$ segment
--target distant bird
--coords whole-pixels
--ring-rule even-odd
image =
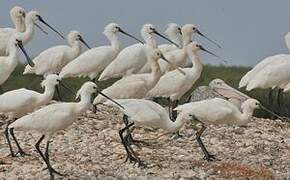
[[[140,99],[145,97],[147,92],[154,87],[162,75],[158,62],[158,59],[163,59],[161,60],[167,61],[163,56],[160,50],[156,49],[155,49],[150,52],[149,51],[148,60],[149,61],[152,69],[151,73],[139,74],[135,74],[129,75],[117,81],[112,85],[103,90],[102,92],[115,99],[126,99],[133,98]],[[107,100],[101,96],[97,96],[94,101],[95,105],[103,103]]]
[[[48,104],[53,97],[55,90],[55,86],[60,83],[61,79],[56,75],[53,74],[49,75],[41,82],[41,86],[45,89],[43,93],[39,93],[35,91],[26,89],[24,88],[14,90],[3,93],[5,94],[0,95],[0,112],[9,115],[9,120],[14,120],[14,118],[19,118],[26,114],[31,112],[40,106]]]
[[[168,115],[168,113],[163,107],[156,103],[148,100],[140,99],[120,99],[116,101],[124,107],[124,109],[120,108],[120,106],[116,106],[124,113],[123,119],[126,125],[126,126],[119,131],[120,138],[123,145],[127,153],[127,157],[126,161],[128,160],[131,162],[137,163],[141,166],[145,165],[140,159],[134,151],[131,146],[129,137],[133,137],[128,135],[128,134],[124,136],[124,132],[128,130],[131,134],[134,127],[142,127],[159,128],[164,130],[169,133],[173,133],[178,131],[189,118],[187,118],[182,114],[179,115],[175,122],[171,121]],[[105,104],[111,104],[115,106],[116,105],[109,102]]]
[[[64,78],[71,77],[88,77],[92,80],[95,80],[96,77],[108,64],[114,60],[121,50],[121,44],[118,38],[117,32],[118,33],[119,32],[124,34],[138,41],[141,41],[129,34],[123,30],[121,28],[118,24],[114,23],[109,23],[104,29],[104,35],[108,38],[112,45],[108,46],[103,46],[97,47],[87,51],[71,62],[64,67],[60,73],[60,77]]]
[[[98,88],[95,83],[91,82],[85,82],[82,86],[78,92],[76,98],[81,97],[80,102],[75,103],[73,102],[52,104],[44,107],[28,115],[24,116],[7,126],[5,133],[12,157],[14,154],[9,137],[9,133],[12,136],[18,147],[19,151],[22,151],[18,142],[14,134],[14,130],[31,131],[37,131],[42,134],[41,138],[37,142],[35,146],[37,151],[40,155],[46,164],[50,174],[50,179],[54,179],[54,174],[63,175],[56,171],[51,165],[49,157],[48,151],[50,140],[54,134],[60,130],[64,129],[71,125],[80,115],[90,108],[91,104],[91,97],[93,93],[96,93]],[[45,138],[47,143],[45,154],[40,149],[40,144]]]
[[[40,21],[51,29],[64,39],[63,35],[60,33],[46,22],[40,15],[38,12],[34,11],[30,11],[26,16],[25,19],[25,31],[21,32],[19,32],[15,29],[11,28],[5,28],[0,30],[0,54],[5,55],[9,54],[7,52],[8,43],[9,39],[13,36],[17,37],[17,39],[21,40],[24,45],[28,43],[33,37],[34,33],[34,25],[41,29],[44,33],[45,32],[41,27],[36,24],[37,21]]]
[[[17,50],[19,47],[24,54],[29,65],[32,66],[34,65],[30,58],[26,52],[23,46],[22,41],[19,40],[14,37],[11,37],[10,41],[9,39],[9,44],[8,48],[9,54],[8,56],[0,56],[0,86],[6,81],[14,70],[18,63],[17,54]]]
[[[212,99],[204,100],[196,102],[192,102],[178,106],[178,107],[174,109],[183,114],[187,114],[188,116],[192,116],[193,121],[196,121],[197,124],[201,124],[201,129],[197,125],[193,127],[196,131],[196,138],[205,156],[204,158],[208,161],[211,161],[215,159],[215,156],[210,154],[205,147],[200,137],[206,128],[206,126],[213,124],[214,125],[220,124],[239,125],[245,125],[250,121],[252,116],[255,109],[261,107],[260,103],[254,99],[249,99],[244,102],[241,107],[242,112],[233,104],[223,99],[217,98]]]
[[[155,86],[155,87],[150,90],[147,94],[146,97],[150,98],[155,97],[166,97],[170,99],[169,108],[169,112],[171,119],[176,119],[176,113],[173,109],[177,106],[178,102],[185,93],[190,90],[190,89],[199,78],[201,74],[203,67],[203,66],[199,57],[197,53],[198,50],[201,50],[211,54],[213,54],[195,42],[192,42],[187,45],[187,50],[188,56],[191,60],[193,65],[191,68],[182,68],[182,71],[184,71],[186,75],[182,75],[179,71],[175,70],[169,72],[163,75]]]
[[[104,70],[101,74],[99,78],[99,81],[105,80],[116,77],[121,77],[132,74],[135,74],[140,71],[141,68],[147,63],[147,59],[148,53],[149,52],[153,49],[157,48],[157,44],[152,34],[156,34],[174,44],[176,44],[158,32],[152,24],[144,24],[141,30],[141,34],[144,40],[145,40],[145,44],[134,44],[123,49],[118,55]],[[177,43],[176,46],[178,47]]]
[[[181,42],[179,37],[179,33],[181,36],[181,28],[178,24],[174,23],[169,23],[167,26],[167,28],[164,33],[165,34],[166,34],[169,39],[180,47],[181,47]],[[178,47],[176,45],[172,44],[160,44],[162,45],[158,45],[158,49],[160,49],[163,54],[164,54],[170,51],[178,49]]]
[[[34,74],[46,76],[49,74],[54,74],[59,73],[64,66],[77,57],[81,54],[81,41],[88,48],[90,48],[86,42],[84,40],[81,35],[78,31],[71,31],[67,36],[68,45],[59,45],[51,47],[45,50],[33,59],[33,61],[35,65],[34,67],[27,65],[24,70],[23,74]]]
[[[196,26],[192,24],[186,24],[181,28],[182,40],[182,47],[181,49],[177,48],[164,54],[164,55],[168,60],[169,61],[176,66],[179,66],[184,67],[188,58],[187,47],[187,46],[192,40],[192,35],[198,31],[199,32]],[[164,73],[169,71],[173,69],[173,66],[165,62],[160,61],[159,63],[161,68],[161,71]],[[142,67],[142,69],[138,72],[141,73],[147,73],[151,71],[150,66],[148,62]]]

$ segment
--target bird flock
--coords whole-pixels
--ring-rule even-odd
[[[135,127],[162,129],[168,133],[177,133],[184,124],[190,122],[196,132],[196,139],[208,161],[214,160],[215,156],[209,153],[200,137],[208,125],[213,124],[244,125],[249,122],[255,109],[262,107],[266,109],[260,102],[232,88],[219,79],[212,81],[210,85],[215,91],[230,100],[216,98],[179,105],[179,101],[192,87],[200,77],[203,70],[203,64],[198,52],[202,51],[214,56],[222,62],[227,62],[191,39],[196,35],[202,36],[220,49],[220,45],[206,36],[193,24],[187,24],[180,26],[174,23],[169,23],[164,35],[152,24],[144,24],[140,30],[143,41],[128,32],[116,23],[110,23],[104,27],[103,33],[111,44],[91,48],[86,42],[82,34],[75,30],[70,31],[66,38],[58,30],[47,23],[37,11],[26,12],[22,7],[16,6],[10,10],[10,15],[14,24],[14,28],[0,28],[0,85],[4,84],[14,70],[18,63],[17,52],[19,48],[25,55],[27,63],[22,75],[31,74],[43,76],[44,80],[40,83],[45,92],[41,93],[23,88],[5,92],[0,95],[0,112],[8,116],[8,122],[5,131],[5,137],[12,157],[29,155],[21,147],[15,132],[20,131],[36,131],[42,134],[34,146],[49,171],[50,179],[54,179],[55,174],[64,176],[52,167],[49,156],[49,143],[55,133],[70,126],[79,116],[97,105],[102,104],[119,108],[124,114],[123,118],[124,126],[119,132],[121,142],[127,155],[126,161],[137,163],[140,167],[146,165],[134,150],[132,145],[139,145],[145,142],[133,138],[133,131]],[[290,63],[286,60],[290,55],[276,55],[265,59],[250,71],[241,79],[240,86],[250,90],[257,88],[278,88],[286,92],[290,90],[290,75],[287,70]],[[34,35],[34,26],[38,27],[43,33],[48,34],[37,22],[47,26],[59,36],[67,41],[67,45],[59,45],[51,47],[39,53],[35,58],[31,59],[24,47],[31,41]],[[76,95],[77,102],[64,102],[50,103],[61,85],[69,89],[61,80],[68,78],[87,78],[91,79],[81,86]],[[119,79],[102,91],[95,83],[113,78]],[[136,43],[124,48],[119,38],[121,34],[130,38]],[[168,98],[168,109],[153,101],[157,97]],[[158,45],[156,38],[157,36],[166,40],[169,43]],[[42,142],[46,143],[45,149],[41,150],[40,146]],[[82,53],[82,44],[89,48]],[[238,100],[238,104],[233,102]]]

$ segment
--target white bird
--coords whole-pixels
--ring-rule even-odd
[[[4,93],[4,94],[0,95],[0,112],[9,115],[9,119],[12,120],[12,119],[21,117],[26,114],[31,112],[40,106],[48,104],[53,97],[55,90],[55,86],[59,83],[61,79],[56,75],[54,74],[50,74],[52,75],[48,75],[41,83],[41,86],[45,89],[43,93],[39,93],[35,91],[30,90],[23,88],[10,91]]]
[[[87,77],[87,75],[90,79],[94,79],[108,64],[114,60],[121,50],[121,44],[118,38],[117,32],[118,33],[119,32],[124,34],[138,41],[140,41],[138,39],[122,30],[120,26],[118,24],[114,23],[109,23],[104,29],[104,34],[109,40],[111,44],[110,46],[103,46],[97,47],[87,51],[71,62],[64,67],[60,73],[60,77],[64,78],[71,77]]]
[[[178,24],[174,23],[169,23],[167,26],[167,28],[164,33],[169,39],[180,47],[181,47],[181,43],[180,39],[178,35],[181,34],[181,28]],[[160,49],[163,54],[164,54],[170,51],[178,49],[178,47],[173,44],[160,44],[162,45],[158,45],[158,49]]]
[[[48,150],[50,140],[54,133],[66,128],[72,124],[80,115],[90,108],[91,104],[91,98],[92,94],[98,92],[97,87],[95,83],[91,82],[85,82],[82,86],[78,92],[76,98],[81,97],[80,102],[59,103],[46,106],[32,113],[22,117],[17,120],[9,125],[7,127],[5,132],[8,144],[12,155],[14,154],[9,137],[9,134],[12,135],[13,139],[18,146],[19,152],[23,152],[14,134],[14,130],[27,131],[36,131],[42,134],[41,138],[37,142],[35,146],[37,151],[40,155],[46,164],[50,174],[50,178],[54,180],[54,174],[63,175],[58,172],[52,167],[49,159]],[[46,138],[46,151],[44,154],[40,149],[40,143]]]
[[[10,16],[12,21],[14,25],[14,28],[9,28],[11,27],[5,28],[0,28],[0,56],[7,55],[8,55],[6,51],[7,50],[7,46],[9,39],[14,32],[24,32],[25,30],[25,16],[26,12],[25,11],[22,7],[16,6],[14,6],[10,11]]]
[[[124,136],[124,132],[127,131],[131,135],[134,127],[149,127],[154,129],[159,128],[164,130],[168,133],[173,133],[178,131],[189,118],[185,118],[184,114],[179,114],[179,115],[175,122],[171,121],[168,115],[168,113],[163,107],[156,103],[148,100],[140,99],[118,99],[120,100],[115,100],[125,108],[123,109],[118,106],[124,114],[123,119],[126,126],[119,131],[119,134],[122,141],[121,141],[127,153],[127,157],[126,161],[128,160],[131,162],[137,163],[141,166],[144,165],[140,159],[137,156],[133,150],[130,143],[134,139],[128,139],[133,137],[128,135]],[[116,105],[109,102],[105,104],[109,104]]]
[[[9,39],[13,36],[18,37],[16,38],[22,41],[24,45],[28,43],[33,37],[34,33],[34,26],[36,26],[42,30],[44,32],[45,32],[40,26],[35,23],[38,21],[39,21],[46,25],[47,26],[52,30],[55,32],[64,39],[63,35],[56,30],[56,29],[51,26],[45,21],[44,20],[37,11],[31,11],[26,15],[25,20],[25,31],[23,32],[19,32],[15,30],[17,29],[9,29],[11,30],[7,31],[7,34],[3,34],[3,37],[1,34],[0,45],[0,51],[2,52],[7,50],[7,46]]]
[[[24,70],[23,74],[34,74],[46,76],[49,74],[54,74],[59,73],[64,66],[77,57],[81,54],[81,41],[88,48],[90,48],[84,40],[81,35],[78,31],[71,31],[67,36],[68,45],[60,45],[51,47],[45,50],[33,59],[33,61],[35,65],[34,67],[27,65]]]
[[[166,97],[170,99],[169,108],[169,112],[172,119],[176,119],[176,114],[177,113],[172,110],[178,105],[178,100],[188,91],[189,91],[194,84],[199,78],[201,74],[203,67],[203,66],[199,57],[197,53],[198,50],[202,50],[211,54],[213,54],[205,49],[200,45],[195,42],[192,42],[187,45],[187,52],[189,57],[192,62],[193,66],[190,68],[182,68],[182,71],[186,72],[183,76],[178,70],[174,70],[167,73],[163,75],[155,86],[155,87],[150,90],[147,94],[146,97],[150,98],[155,97]]]
[[[146,64],[147,60],[148,53],[146,52],[149,52],[153,49],[157,48],[157,45],[155,40],[152,34],[156,34],[161,37],[171,42],[172,41],[168,39],[158,32],[152,24],[146,24],[142,26],[141,33],[142,37],[145,41],[145,44],[134,44],[123,49],[118,55],[104,70],[101,74],[98,80],[100,81],[105,80],[116,77],[121,77],[126,75],[135,74],[140,71],[141,68]]]
[[[149,53],[148,60],[150,63],[152,69],[152,73],[139,74],[135,74],[129,75],[117,81],[112,85],[102,91],[105,94],[115,99],[125,99],[134,98],[139,99],[144,98],[147,92],[154,87],[162,75],[158,62],[158,59],[162,58],[160,59],[167,61],[163,56],[160,50],[156,49],[155,49],[150,52]],[[107,100],[100,96],[97,96],[94,101],[95,106],[96,105],[102,103],[103,103]]]
[[[14,37],[12,37],[10,38],[8,47],[9,55],[7,56],[0,56],[0,86],[6,81],[14,70],[18,63],[17,52],[18,47],[20,48],[26,57],[27,62],[32,66],[33,66],[33,63],[30,58],[27,54],[22,44],[22,41],[19,40]]]
[[[192,119],[196,121],[197,124],[193,127],[196,129],[196,138],[205,156],[205,159],[209,161],[215,159],[215,156],[210,154],[205,147],[200,137],[208,125],[212,124],[215,125],[219,124],[238,125],[245,125],[250,121],[254,111],[257,108],[262,107],[258,101],[254,99],[249,99],[244,102],[241,107],[242,112],[234,105],[228,101],[220,98],[213,98],[215,99],[210,99],[194,102],[189,103],[178,106],[175,110],[184,114],[187,114],[192,117]],[[198,124],[202,124],[199,129]]]

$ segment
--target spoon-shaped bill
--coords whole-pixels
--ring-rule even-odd
[[[224,60],[215,54],[209,51],[203,47],[201,46],[199,46],[200,50],[204,51],[216,57],[220,60],[225,63],[229,63],[225,60]]]
[[[18,40],[17,39],[17,44],[18,46],[21,50],[25,56],[28,64],[32,67],[34,67],[34,63],[33,62],[25,50],[24,45],[23,47],[22,41]]]
[[[48,35],[48,32],[44,30],[41,26],[36,23],[34,23],[35,26],[41,30],[44,34]]]
[[[120,32],[130,37],[143,44],[145,43],[143,42],[134,36],[126,32],[120,28],[119,27],[119,32]]]
[[[46,25],[47,26],[56,33],[63,39],[65,39],[65,37],[59,32],[54,28],[48,24],[48,23],[44,21],[42,17],[38,15],[38,17],[39,21]]]
[[[173,44],[177,47],[179,48],[179,45],[175,43],[160,33],[156,30],[154,28],[153,33],[154,33],[159,36]]]
[[[82,37],[81,35],[79,38],[79,40],[89,49],[91,49],[89,45],[88,45]]]
[[[161,59],[165,61],[179,71],[181,74],[186,75],[186,74],[181,68],[176,66],[170,62],[170,61],[165,58],[163,54],[161,54]]]
[[[111,101],[123,109],[125,109],[122,105],[117,102],[103,93],[101,91],[97,90],[97,93],[101,94],[103,96]]]
[[[206,39],[214,44],[219,48],[221,48],[221,46],[217,43],[206,36],[198,30],[196,31],[197,33],[198,34]]]

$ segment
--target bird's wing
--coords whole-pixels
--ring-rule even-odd
[[[91,73],[93,73],[97,74],[101,71],[115,58],[116,54],[112,49],[110,46],[101,46],[103,47],[99,47],[92,49],[91,49],[85,52],[69,63],[63,68],[60,74],[60,76],[65,77],[83,76],[87,76]]]
[[[3,55],[7,54],[7,48],[10,37],[16,32],[16,30],[12,28],[0,28],[0,55]]]
[[[144,66],[147,61],[147,58],[144,49],[144,45],[140,44],[135,44],[130,46],[123,49],[118,55],[104,70],[101,74],[99,80],[104,80],[115,77],[119,77],[124,75],[128,73],[132,73],[137,72]]]

